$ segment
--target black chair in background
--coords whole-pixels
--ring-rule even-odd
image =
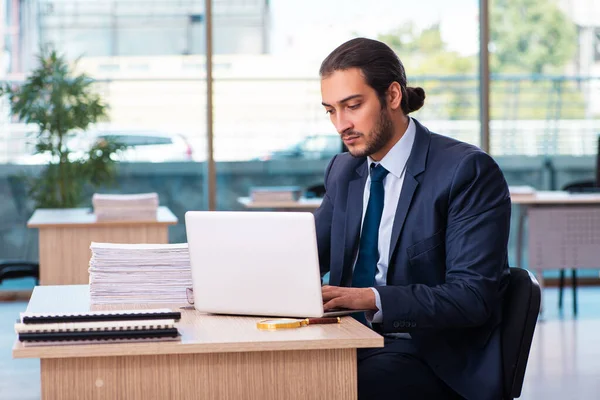
[[[35,280],[35,284],[38,285],[39,283],[39,263],[35,262],[14,260],[0,260],[0,284],[7,279],[17,279],[27,277],[33,277]]]
[[[595,180],[589,180],[572,182],[564,186],[562,190],[568,191],[573,193],[592,192],[600,192],[600,134],[598,135],[597,148],[596,160],[595,169]]]
[[[505,295],[502,326],[502,348],[504,383],[503,388],[503,400],[511,400],[520,397],[522,389],[524,377],[541,303],[541,291],[538,283],[534,276],[526,270],[518,268],[510,268],[511,273],[508,287]]]
[[[0,285],[4,280],[11,279],[17,279],[30,277],[35,279],[35,284],[39,285],[39,262],[32,260],[20,260],[10,259],[4,260],[0,258]],[[18,223],[25,225],[27,220],[32,212],[27,206],[27,192],[24,183],[21,178],[12,175],[7,177],[7,181],[13,200]],[[29,248],[29,232],[25,231],[23,239],[23,245],[25,256]]]
[[[325,185],[322,183],[317,183],[317,184],[310,186],[306,188],[305,193],[306,197],[310,199],[315,198],[321,198],[326,195],[325,194]],[[340,141],[340,153],[344,153],[348,151],[348,149],[342,140],[341,138]]]
[[[305,196],[308,198],[320,198],[324,197],[325,193],[325,188],[324,184],[316,184],[306,188],[305,192]]]
[[[323,183],[319,183],[306,188],[305,193],[306,197],[309,198],[320,198],[324,197],[325,193],[325,187]],[[341,148],[341,153],[349,151],[345,145],[341,139],[340,138]]]

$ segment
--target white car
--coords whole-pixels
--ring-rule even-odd
[[[95,140],[110,139],[128,146],[116,156],[118,161],[133,162],[171,162],[194,161],[194,153],[190,144],[182,135],[151,131],[140,131],[105,131],[92,133]]]
[[[339,135],[329,134],[318,134],[307,136],[301,141],[291,146],[285,148],[272,151],[259,157],[257,159],[261,161],[278,160],[289,160],[293,159],[316,160],[330,159],[335,155],[343,151],[343,143]]]
[[[95,142],[109,139],[127,145],[126,149],[114,155],[115,160],[126,162],[173,162],[194,161],[194,151],[183,135],[147,130],[103,130],[82,133],[69,140],[68,145],[75,159],[79,157],[90,149]],[[14,163],[26,165],[47,164],[51,159],[50,154],[46,153],[24,155],[11,161]]]

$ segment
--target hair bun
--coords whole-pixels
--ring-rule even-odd
[[[407,102],[408,108],[407,113],[413,112],[419,110],[424,104],[425,97],[426,97],[424,89],[420,87],[406,87],[407,97],[408,97]]]

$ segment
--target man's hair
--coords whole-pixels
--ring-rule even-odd
[[[406,75],[402,62],[391,48],[382,42],[365,38],[357,38],[345,42],[330,53],[321,64],[320,75],[323,79],[339,70],[347,70],[353,68],[359,68],[366,81],[376,92],[383,108],[386,104],[386,93],[392,82],[398,82],[401,88],[402,93],[401,108],[406,115],[421,108],[424,104],[425,92],[421,87],[408,87]]]

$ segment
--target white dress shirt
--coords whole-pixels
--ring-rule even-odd
[[[409,116],[409,124],[407,130],[401,138],[390,150],[379,163],[389,172],[384,179],[384,206],[381,220],[379,228],[378,241],[379,260],[377,266],[377,270],[375,278],[375,286],[385,286],[387,279],[388,264],[390,252],[390,245],[393,225],[399,199],[403,184],[406,169],[406,165],[412,149],[415,138],[416,127],[412,119]],[[377,323],[382,322],[383,314],[379,292],[374,288],[370,288],[374,291],[376,298],[376,303],[378,310],[372,317],[367,312],[367,319],[371,322]],[[370,186],[371,180],[369,175],[366,181],[363,197],[363,206],[362,221],[364,221],[364,219],[370,195]],[[367,157],[369,167],[375,161]],[[407,334],[399,334],[405,337],[411,337]],[[361,233],[362,231],[362,222],[361,223]]]

